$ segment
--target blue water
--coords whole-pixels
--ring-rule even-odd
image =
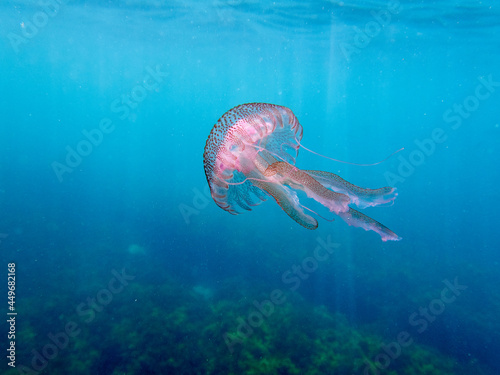
[[[7,263],[15,263],[15,360],[2,357],[2,374],[22,374],[496,374],[500,373],[500,298],[498,212],[500,117],[500,7],[496,1],[312,1],[308,2],[220,1],[207,2],[59,1],[46,2],[4,1],[0,6],[0,250],[3,304],[7,313]],[[317,231],[306,230],[289,218],[271,198],[249,212],[234,217],[216,206],[209,194],[203,168],[203,150],[212,126],[231,107],[250,102],[273,103],[291,108],[304,128],[303,145],[321,154],[350,163],[372,164],[405,147],[383,163],[368,167],[337,162],[300,150],[297,167],[330,171],[361,187],[396,186],[399,194],[393,206],[362,210],[404,238],[397,242],[382,242],[377,234],[349,226],[338,218],[333,223],[320,219]],[[9,353],[8,323],[3,323],[1,347]]]

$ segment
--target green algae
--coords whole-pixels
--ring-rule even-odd
[[[287,293],[285,302],[277,307],[246,337],[240,337],[231,354],[223,337],[229,331],[236,335],[238,318],[245,320],[252,308],[252,301],[264,299],[267,295],[255,292],[268,286],[261,284],[250,287],[234,278],[225,285],[221,285],[212,298],[208,299],[171,280],[159,286],[137,282],[131,283],[101,311],[96,312],[94,321],[86,324],[67,300],[58,307],[60,328],[69,320],[77,322],[81,331],[55,358],[50,360],[45,370],[48,374],[170,374],[303,374],[307,375],[380,373],[391,375],[412,375],[416,374],[441,375],[457,373],[457,361],[415,340],[382,371],[374,365],[374,358],[382,352],[381,345],[391,340],[378,334],[368,326],[353,326],[343,314],[333,312],[322,306],[314,306],[296,293]],[[31,348],[39,350],[49,342],[45,331],[34,332],[33,324],[27,324],[20,333],[33,347],[20,348],[22,363],[29,366]],[[52,303],[38,306],[40,312],[53,311],[54,307]],[[28,322],[37,320],[37,315],[26,310],[24,316]]]

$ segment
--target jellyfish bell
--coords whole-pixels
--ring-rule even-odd
[[[261,203],[271,196],[292,219],[307,229],[317,229],[318,221],[304,211],[314,212],[300,203],[297,191],[301,191],[344,220],[347,224],[378,233],[384,241],[401,239],[396,234],[383,225],[351,207],[353,205],[362,208],[393,203],[397,195],[396,188],[365,189],[352,184],[330,172],[311,170],[301,170],[295,166],[302,137],[302,127],[291,110],[285,107],[266,103],[250,103],[237,106],[225,113],[214,126],[206,142],[204,153],[204,168],[212,197],[217,205],[232,214],[239,214]]]

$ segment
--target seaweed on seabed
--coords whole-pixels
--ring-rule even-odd
[[[296,374],[315,375],[332,373],[339,374],[362,374],[367,363],[378,355],[384,338],[353,327],[342,314],[331,312],[324,307],[313,306],[296,293],[288,295],[285,303],[275,307],[275,311],[247,338],[231,354],[224,343],[223,334],[236,328],[238,318],[247,316],[252,306],[252,297],[259,294],[250,288],[245,290],[246,298],[231,299],[226,294],[223,299],[215,294],[214,298],[208,299],[197,297],[173,282],[157,286],[133,282],[113,300],[112,309],[106,309],[73,340],[69,349],[49,364],[51,375],[107,373],[113,375],[124,374],[159,374],[172,373],[195,374]],[[453,360],[423,346],[415,343],[401,354],[383,373],[391,375],[438,374],[455,374]],[[28,315],[29,319],[37,319],[36,315]]]

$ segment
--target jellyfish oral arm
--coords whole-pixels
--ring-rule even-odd
[[[349,225],[362,228],[367,231],[373,231],[377,233],[381,236],[382,241],[398,241],[402,239],[388,228],[382,224],[375,220],[354,209],[350,208],[349,211],[345,212],[339,213],[339,216]]]
[[[348,197],[352,197],[355,203],[364,207],[390,202],[395,198],[395,194],[391,195],[394,189],[390,188],[373,189],[364,189],[349,183],[333,173],[318,171],[303,171],[285,162],[276,162],[267,167],[263,174],[266,178],[275,178],[279,183],[274,185],[285,184],[293,188],[303,190],[309,197],[314,199],[318,202],[327,207],[338,215],[349,225],[362,228],[368,231],[373,231],[379,234],[383,241],[394,240],[402,239],[382,224],[347,205],[350,201]],[[295,205],[289,207],[289,209],[298,209],[298,201]],[[292,214],[285,210],[296,221],[300,223]],[[338,192],[334,192],[326,188],[335,188]],[[306,216],[303,212],[301,209],[301,213]]]
[[[309,198],[312,198],[327,208],[332,212],[338,213],[348,211],[349,197],[343,194],[332,191],[326,188],[312,177],[303,171],[285,162],[275,162],[265,170],[264,174],[267,178],[278,175],[278,181],[297,189],[303,190]]]
[[[318,226],[317,220],[310,216],[304,213],[297,196],[294,192],[282,185],[265,182],[257,179],[254,184],[271,195],[287,215],[299,224],[308,229],[315,230]]]
[[[364,208],[372,206],[387,205],[392,205],[394,200],[397,196],[397,188],[385,187],[377,189],[366,189],[352,184],[335,174],[329,172],[313,170],[305,170],[303,171],[327,188],[339,193],[349,196],[351,204],[354,204],[360,208]]]

